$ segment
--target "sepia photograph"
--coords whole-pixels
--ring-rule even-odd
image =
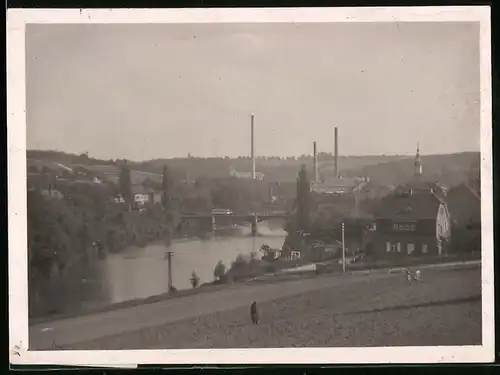
[[[8,16],[9,249],[11,361],[72,364],[193,363],[359,362],[493,361],[493,243],[491,127],[490,17],[488,7],[407,8],[283,10],[271,9],[142,11],[138,10],[13,10]]]

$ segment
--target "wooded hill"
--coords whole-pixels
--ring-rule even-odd
[[[158,159],[140,162],[128,161],[132,174],[133,184],[139,184],[146,178],[160,182],[163,165],[167,164],[177,179],[192,181],[201,178],[223,178],[229,176],[229,171],[231,167],[240,172],[250,172],[252,163],[249,157],[229,158],[190,158]],[[409,156],[344,156],[339,158],[342,175],[347,177],[354,176],[360,176],[369,177],[374,183],[384,185],[396,185],[407,181],[413,174],[414,158]],[[453,185],[466,181],[471,173],[478,173],[480,160],[478,151],[451,154],[422,156],[423,174],[423,179],[430,181],[439,181],[445,185]],[[28,167],[39,169],[43,167],[61,172],[66,168],[84,167],[90,171],[113,180],[117,179],[120,167],[124,160],[101,160],[92,158],[85,154],[79,155],[55,151],[29,150],[27,154],[28,160]],[[307,169],[312,172],[313,160],[312,156],[302,156],[297,158],[267,158],[261,157],[256,159],[256,169],[266,175],[266,181],[295,182],[301,165],[306,164]],[[320,173],[325,176],[332,175],[334,167],[333,157],[328,154],[319,154],[319,164]]]

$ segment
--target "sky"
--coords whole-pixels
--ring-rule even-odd
[[[27,148],[57,150],[75,153],[89,152],[89,156],[106,159],[124,158],[138,161],[159,158],[194,156],[250,156],[250,114],[254,112],[256,156],[295,156],[312,153],[312,143],[317,140],[318,152],[333,152],[333,126],[339,128],[339,151],[341,155],[394,154],[414,154],[418,142],[422,155],[480,150],[479,127],[479,23],[353,23],[291,24],[77,24],[28,25],[26,30]]]

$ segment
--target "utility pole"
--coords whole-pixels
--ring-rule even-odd
[[[168,292],[171,293],[173,288],[172,277],[172,257],[173,253],[172,251],[168,251],[166,254],[166,255],[168,262]]]
[[[343,273],[347,272],[346,271],[346,267],[345,250],[344,232],[344,222],[342,222],[341,226],[342,244],[342,259]]]

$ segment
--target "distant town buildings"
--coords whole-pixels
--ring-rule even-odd
[[[233,168],[235,167],[230,166],[229,169],[229,175],[236,178],[243,179],[252,179],[252,173],[250,172],[238,172]],[[260,180],[260,181],[264,180],[265,176],[265,174],[261,172],[256,172],[255,175],[256,180]]]
[[[369,182],[369,177],[355,177],[351,178],[337,177],[332,177],[330,178],[325,178],[325,182],[311,182],[311,191],[314,193],[324,195],[339,195],[343,194],[356,193],[362,190],[365,185]]]

